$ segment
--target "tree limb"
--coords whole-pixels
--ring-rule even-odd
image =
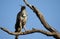
[[[41,22],[45,28],[51,32],[56,32],[56,29],[55,29],[48,24],[44,18],[44,17],[40,11],[34,6],[28,3],[27,0],[23,0],[26,5],[34,11],[32,12],[36,12],[35,13]]]
[[[5,28],[0,27],[0,29],[6,32],[11,35],[25,35],[29,34],[36,33],[36,32],[44,34],[48,36],[50,36],[55,35],[53,33],[42,30],[34,29],[23,32],[11,32]]]
[[[44,17],[40,11],[34,6],[28,3],[27,0],[23,0],[26,5],[34,12],[35,12],[36,15],[39,19],[45,28],[52,33],[54,33],[53,37],[57,39],[60,39],[60,33],[57,32],[56,29],[55,29],[48,24],[44,18]]]
[[[12,32],[5,28],[0,27],[0,29],[11,35],[17,36],[15,39],[18,39],[18,37],[19,35],[27,35],[28,34],[36,33],[37,32],[37,33],[41,33],[47,36],[53,36],[54,38],[56,38],[56,39],[60,39],[60,33],[53,32],[53,33],[52,32],[48,32],[43,30],[35,29],[34,28],[32,30],[29,30],[24,32]],[[18,35],[18,36],[17,35]]]
[[[21,35],[25,35],[29,34],[36,33],[36,32],[41,33],[48,36],[52,36],[57,39],[60,39],[60,33],[59,33],[53,28],[48,24],[44,18],[44,17],[40,11],[34,6],[30,4],[25,0],[23,0],[27,6],[31,8],[33,11],[34,13],[35,11],[35,13],[45,28],[51,32],[43,31],[45,30],[36,29],[32,28],[34,29],[23,32],[12,32],[5,28],[0,27],[0,29],[6,32],[11,35],[15,35],[17,37],[14,39],[18,39],[18,36]]]

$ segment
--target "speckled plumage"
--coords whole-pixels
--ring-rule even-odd
[[[22,5],[21,10],[17,15],[17,17],[15,27],[15,32],[19,32],[24,28],[25,30],[25,26],[27,19],[27,15],[26,10],[24,5],[23,7]]]

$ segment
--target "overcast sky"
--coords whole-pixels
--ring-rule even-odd
[[[0,27],[4,27],[13,32],[15,31],[15,30],[14,26],[15,28],[16,17],[17,13],[21,10],[21,5],[25,5],[26,7],[27,12],[28,16],[28,19],[26,25],[26,30],[31,30],[33,28],[46,30],[47,31],[43,26],[39,20],[36,16],[34,12],[28,7],[24,4],[23,0],[0,0]],[[60,32],[60,0],[28,0],[28,2],[35,6],[41,11],[44,16],[46,21],[59,32]],[[32,34],[19,36],[19,39],[53,39],[55,38],[44,35],[40,33],[34,33]],[[14,36],[10,35],[5,32],[1,30],[0,31],[0,39],[14,39]],[[24,31],[23,29],[22,31]]]

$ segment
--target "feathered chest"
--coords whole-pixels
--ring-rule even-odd
[[[20,17],[24,18],[28,17],[27,16],[26,10],[24,10],[20,13]]]
[[[21,11],[23,12],[18,13],[18,17],[17,15],[18,19],[22,20],[27,19],[27,15],[26,10]]]

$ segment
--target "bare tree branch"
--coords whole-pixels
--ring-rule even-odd
[[[43,25],[46,29],[52,32],[56,32],[56,29],[52,28],[46,21],[44,18],[44,17],[40,11],[34,6],[28,3],[27,0],[23,0],[27,6],[33,10],[34,13],[35,11],[35,13]]]
[[[18,37],[19,35],[27,35],[28,34],[36,33],[37,32],[37,33],[41,33],[48,36],[53,36],[54,38],[56,38],[56,39],[60,39],[60,33],[56,33],[56,32],[48,32],[43,30],[35,29],[34,28],[32,30],[29,30],[25,32],[11,32],[11,31],[9,31],[8,29],[0,27],[0,29],[11,35],[17,36],[15,39],[18,39]],[[18,36],[17,36],[18,35]]]
[[[29,30],[25,32],[11,32],[5,28],[0,27],[0,29],[6,32],[11,35],[22,35],[31,34],[36,32],[44,34],[48,36],[51,36],[55,34],[53,33],[42,30],[35,29]]]
[[[5,28],[0,27],[0,29],[11,35],[17,36],[16,37],[15,39],[18,39],[18,36],[21,35],[25,35],[34,33],[38,32],[36,33],[41,33],[48,36],[52,36],[57,39],[60,39],[60,33],[59,33],[53,28],[48,24],[44,18],[44,17],[40,11],[34,6],[28,3],[27,0],[23,0],[27,6],[33,10],[34,13],[35,11],[35,13],[45,28],[49,31],[51,32],[48,32],[43,30],[32,28],[32,30],[30,30],[23,32],[12,32]]]
[[[26,5],[34,12],[35,12],[36,15],[39,19],[45,28],[52,33],[54,33],[53,37],[57,39],[60,39],[60,33],[57,32],[56,29],[55,29],[48,24],[44,18],[44,17],[40,11],[34,6],[28,3],[27,0],[23,0]]]

